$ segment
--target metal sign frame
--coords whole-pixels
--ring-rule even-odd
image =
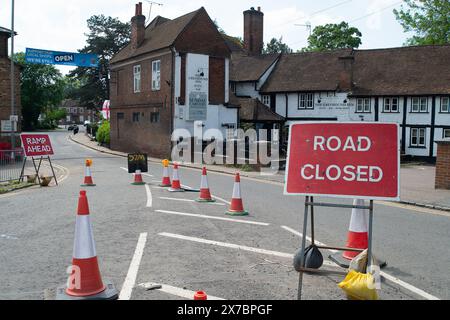
[[[44,161],[44,156],[40,156],[40,158],[38,159],[33,158],[35,157],[31,157],[32,161],[37,177],[39,184],[41,184],[41,180],[39,174],[39,173],[43,159]],[[49,162],[53,177],[55,180],[57,186],[58,184],[58,183],[56,175],[54,171],[50,156],[46,156],[45,159],[46,160]],[[27,157],[25,156],[23,163],[22,169],[20,177],[20,180],[24,180],[23,179]],[[39,161],[38,166],[36,166],[36,162]]]
[[[368,251],[368,259],[367,268],[369,271],[372,263],[372,245],[373,223],[373,200],[370,200],[369,206],[350,205],[329,203],[316,203],[313,196],[305,196],[305,203],[302,239],[300,255],[301,254],[298,288],[298,300],[302,300],[303,275],[305,272],[312,273],[341,273],[336,271],[326,271],[315,269],[305,268],[305,259],[306,239],[308,220],[308,214],[311,213],[311,244],[315,246],[314,216],[314,207],[346,208],[355,209],[364,209],[369,210]],[[317,248],[322,249],[326,249],[340,251],[348,251],[361,252],[365,249],[359,249],[334,246],[316,245]]]

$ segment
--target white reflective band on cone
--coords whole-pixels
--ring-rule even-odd
[[[85,172],[85,176],[91,176],[91,174],[90,167],[86,166]]]
[[[235,199],[240,199],[241,197],[240,187],[240,183],[239,182],[235,182],[234,185],[233,189],[233,193],[232,198]]]
[[[203,189],[207,189],[208,187],[207,177],[204,175],[202,175],[201,180],[201,184],[200,188]]]
[[[80,259],[84,259],[91,258],[96,256],[95,244],[94,242],[93,233],[90,221],[90,215],[77,215],[76,221],[75,236],[74,246],[73,253],[73,258]]]
[[[173,176],[173,180],[177,180],[175,181],[179,180],[178,171],[178,169],[174,169]]]
[[[164,177],[168,177],[169,176],[168,169],[167,167],[164,167],[163,171],[163,175]]]
[[[350,222],[349,231],[362,233],[360,232],[368,232],[367,215],[367,210],[365,209],[361,209],[353,208]],[[359,199],[355,199],[353,203],[353,205],[364,206],[366,205],[364,200]]]

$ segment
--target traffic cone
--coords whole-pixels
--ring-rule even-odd
[[[173,192],[184,192],[185,190],[181,188],[181,183],[179,179],[178,170],[178,165],[174,163],[173,172],[172,184],[171,186],[168,190],[168,191]]]
[[[144,185],[146,184],[143,180],[141,172],[141,170],[136,170],[134,174],[133,173],[134,178],[134,182],[130,184],[135,185]]]
[[[195,201],[200,202],[215,202],[215,201],[212,197],[209,189],[207,177],[207,172],[206,167],[203,167],[201,179],[200,192],[200,198]]]
[[[244,210],[243,204],[241,196],[240,183],[240,174],[236,173],[234,186],[233,188],[233,192],[230,209],[226,212],[226,214],[236,216],[243,216],[248,215],[248,212]]]
[[[168,161],[164,162],[163,160],[163,174],[162,183],[159,185],[162,187],[170,187],[171,185],[171,183],[169,175],[168,165]]]
[[[87,158],[85,165],[85,172],[84,183],[80,186],[87,187],[92,186],[96,186],[93,182],[93,181],[90,168],[92,164],[92,161],[88,159]]]
[[[361,209],[353,208],[350,223],[348,234],[347,243],[346,247],[354,249],[361,249],[363,250],[368,248],[368,230],[367,215],[365,209]],[[351,260],[361,252],[353,251],[345,251],[342,256],[346,259]],[[365,204],[364,200],[359,199],[355,199],[353,205],[356,206],[364,206]]]
[[[86,195],[86,191],[82,190],[79,197],[75,231],[75,238],[74,243],[72,265],[70,269],[71,272],[66,286],[58,289],[56,299],[61,300],[100,299],[116,299],[119,294],[112,283],[107,280],[104,285],[101,277],[99,269],[90,217],[88,202]]]
[[[207,300],[207,294],[203,291],[198,291],[196,292],[195,292],[194,296],[194,300]]]

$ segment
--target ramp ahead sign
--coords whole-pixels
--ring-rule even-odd
[[[288,160],[286,175],[285,194],[294,194],[314,196],[326,196],[368,199],[399,200],[399,147],[398,124],[376,123],[333,123],[325,122],[315,123],[309,122],[293,124],[290,129]]]
[[[21,134],[21,138],[26,157],[45,156],[49,156],[54,154],[50,139],[48,135],[42,134]]]

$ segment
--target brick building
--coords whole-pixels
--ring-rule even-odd
[[[219,32],[203,7],[198,10],[172,20],[158,16],[145,28],[145,18],[142,14],[142,3],[136,4],[136,15],[131,19],[132,27],[131,42],[110,60],[111,71],[111,148],[128,152],[144,151],[153,156],[168,157],[171,152],[171,135],[174,130],[182,130],[184,136],[193,135],[197,126],[202,127],[204,132],[210,129],[219,129],[226,138],[227,128],[237,128],[238,108],[230,103],[229,90],[229,64],[231,52],[225,40]]]
[[[8,55],[8,40],[11,35],[11,31],[0,26],[0,125],[1,123],[0,132],[0,141],[10,141],[11,124],[9,120],[11,113],[11,82],[10,78],[11,72],[11,61]],[[20,132],[21,128],[20,121],[21,123],[21,111],[20,88],[20,68],[16,63],[15,72],[15,114],[18,115],[19,120],[17,124],[17,131]]]
[[[95,120],[95,116],[94,118],[95,112],[91,109],[84,107],[80,106],[79,101],[71,99],[67,99],[62,101],[61,108],[66,111],[66,118],[59,122],[64,125],[71,124],[84,124],[85,121],[94,122]]]
[[[391,122],[398,123],[401,150],[403,155],[431,160],[435,159],[437,150],[436,139],[450,138],[450,45],[442,45],[362,50],[347,49],[330,51],[272,55],[262,55],[260,44],[263,36],[263,16],[262,11],[253,9],[244,12],[244,41],[255,41],[252,45],[244,44],[244,48],[235,48],[232,55],[230,80],[231,90],[239,101],[241,119],[257,122],[260,128],[269,128],[280,119],[270,115],[260,104],[270,108],[271,112],[283,118],[282,124],[284,128],[282,139],[286,143],[288,127],[294,121],[354,121]],[[261,110],[262,117],[255,118],[255,110]]]

